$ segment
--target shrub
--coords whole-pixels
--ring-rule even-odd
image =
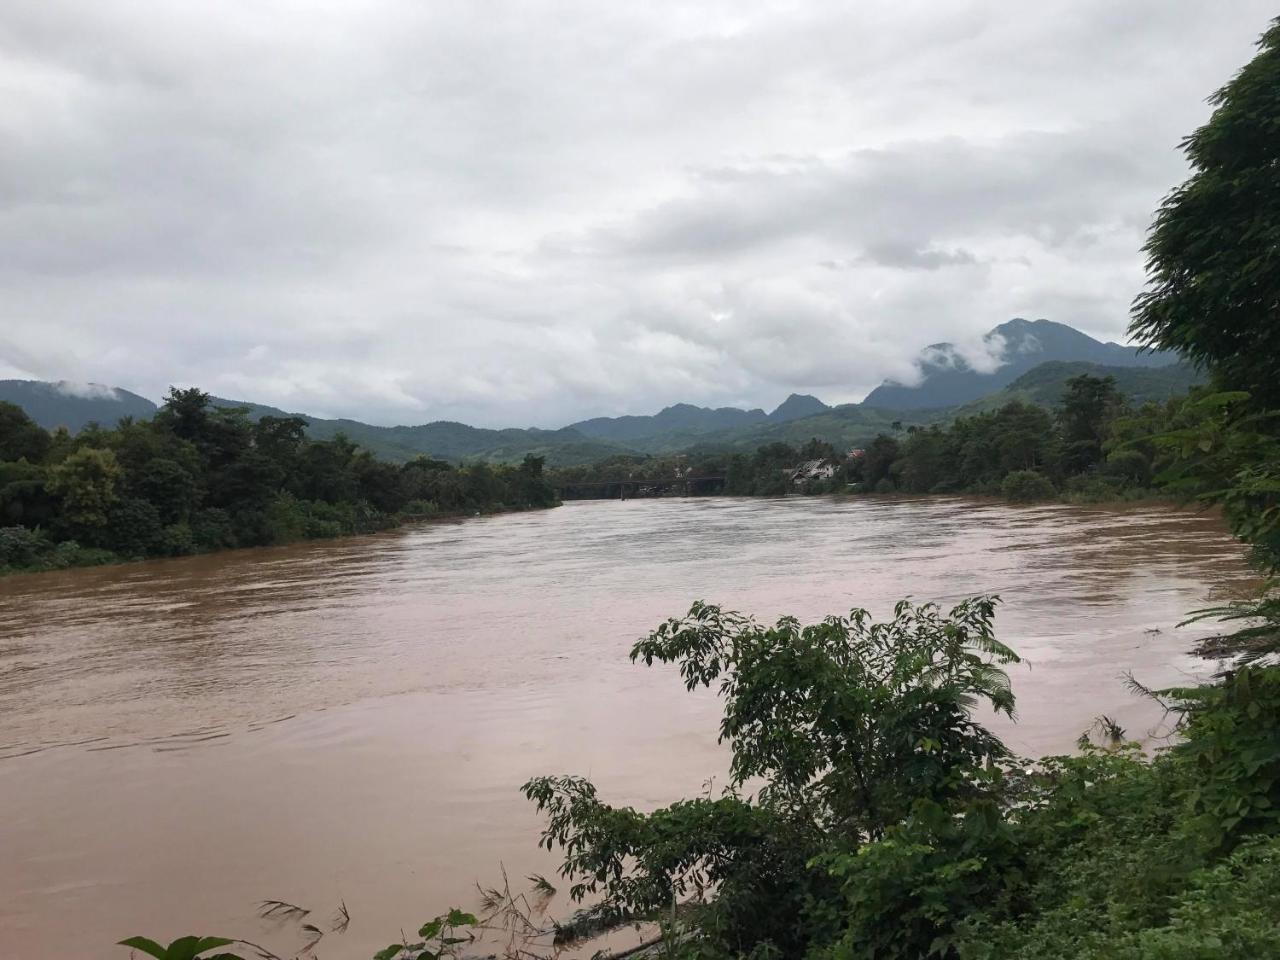
[[[39,556],[48,551],[51,545],[39,530],[31,530],[21,526],[0,527],[0,567],[7,566],[21,567],[30,564]]]
[[[118,555],[106,549],[82,546],[74,541],[62,541],[41,561],[41,569],[64,569],[73,567],[101,565],[115,562],[120,559]]]
[[[111,508],[105,533],[108,542],[114,546],[116,552],[126,557],[137,558],[163,553],[162,545],[164,530],[159,511],[150,501],[137,498],[129,498],[120,501]]]
[[[590,783],[575,777],[536,777],[523,790],[549,818],[542,844],[567,851],[562,873],[573,881],[573,899],[599,896],[595,911],[605,919],[654,916],[679,899],[715,891],[715,899],[697,910],[697,924],[709,956],[747,954],[759,949],[796,957],[835,938],[853,916],[895,932],[881,942],[877,957],[922,957],[950,921],[927,906],[915,906],[890,873],[935,874],[940,895],[965,882],[966,865],[916,850],[928,830],[962,853],[965,831],[979,839],[988,825],[997,829],[998,763],[1008,756],[1001,742],[969,715],[980,700],[998,712],[1012,713],[1014,700],[1001,664],[1017,660],[1012,651],[995,641],[991,625],[996,599],[979,597],[962,603],[945,616],[935,605],[898,604],[892,621],[876,624],[864,610],[803,627],[790,617],[769,628],[717,607],[696,603],[685,618],[668,621],[633,648],[633,661],[676,663],[688,689],[717,684],[725,703],[720,735],[732,746],[731,787],[721,797],[682,802],[647,815],[604,804]],[[882,873],[883,888],[869,895],[864,866]],[[870,939],[850,936],[851,956],[870,948]],[[753,800],[736,790],[750,781],[764,784]],[[916,823],[922,832],[907,837],[903,823]]]
[[[236,535],[231,516],[226,510],[219,508],[207,508],[199,511],[193,515],[190,525],[192,537],[197,550],[210,551],[233,547],[237,545]]]
[[[1119,481],[1123,484],[1138,486],[1147,486],[1151,481],[1152,474],[1150,461],[1138,450],[1127,449],[1111,452],[1103,466],[1104,474]]]
[[[274,498],[266,509],[263,521],[264,536],[260,540],[250,541],[256,543],[285,543],[297,540],[307,535],[308,512],[304,502],[287,493]]]
[[[1052,499],[1056,497],[1056,491],[1051,481],[1041,473],[1033,470],[1018,470],[1007,474],[1000,486],[1002,497],[1013,502],[1032,502]]]
[[[184,556],[199,552],[191,526],[183,521],[164,528],[159,543],[159,552],[167,556]]]

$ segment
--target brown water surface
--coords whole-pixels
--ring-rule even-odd
[[[810,619],[864,605],[883,616],[900,596],[951,602],[981,591],[1003,595],[998,633],[1029,661],[1014,673],[1020,722],[999,727],[1013,748],[1028,754],[1067,750],[1095,715],[1106,712],[1140,735],[1155,718],[1124,691],[1119,675],[1130,668],[1152,686],[1206,673],[1184,650],[1209,628],[1174,628],[1186,612],[1208,601],[1241,595],[1252,583],[1240,549],[1214,518],[1165,508],[1014,507],[957,500],[673,499],[581,503],[550,511],[420,526],[373,537],[0,580],[0,958],[127,957],[113,942],[133,934],[229,933],[289,949],[295,935],[254,918],[256,903],[272,897],[311,907],[322,920],[344,900],[353,919],[346,935],[331,934],[316,952],[324,958],[365,957],[449,905],[474,906],[476,880],[554,871],[554,859],[535,848],[539,821],[517,790],[531,774],[568,772],[590,775],[609,800],[646,808],[700,791],[707,777],[723,778],[726,757],[714,740],[719,706],[709,694],[687,695],[672,669],[632,667],[625,656],[636,637],[699,597],[769,618],[788,612]]]

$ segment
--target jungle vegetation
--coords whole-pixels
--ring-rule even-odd
[[[1213,392],[1201,386],[1163,401],[1148,400],[1137,406],[1121,393],[1112,377],[1080,372],[1063,382],[1057,404],[1048,407],[1015,399],[993,409],[931,426],[896,423],[861,449],[842,450],[816,436],[797,446],[779,441],[763,445],[751,454],[695,450],[686,455],[612,457],[594,464],[553,469],[548,476],[566,498],[617,498],[621,487],[609,481],[625,478],[632,482],[629,495],[658,495],[674,492],[760,496],[851,492],[992,495],[1016,501],[1059,499],[1106,501],[1182,495],[1188,491],[1173,482],[1177,452],[1162,440],[1172,431],[1200,425],[1212,412],[1197,400]],[[794,476],[798,465],[819,461],[836,468],[831,478],[810,479]],[[672,481],[682,476],[708,478],[686,488]]]
[[[401,465],[378,460],[341,435],[325,441],[307,440],[301,418],[265,416],[251,421],[243,410],[214,407],[208,395],[194,389],[173,389],[155,417],[141,422],[126,418],[110,430],[91,425],[77,433],[44,431],[17,406],[0,402],[0,571],[47,569],[150,557],[176,556],[236,547],[257,546],[375,531],[395,525],[403,517],[551,506],[557,501],[543,474],[542,459],[529,455],[519,465],[457,465],[421,456]]]

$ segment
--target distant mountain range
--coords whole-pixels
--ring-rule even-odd
[[[729,407],[705,408],[683,403],[667,407],[655,415],[645,416],[600,417],[571,424],[569,428],[594,438],[624,443],[655,436],[672,434],[693,436],[770,423],[782,423],[825,412],[831,408],[815,396],[792,394],[770,414],[758,408],[747,410]]]
[[[1177,354],[1145,351],[1111,342],[1103,343],[1067,325],[1043,319],[1032,321],[1016,318],[992,329],[982,338],[983,353],[999,365],[988,371],[976,369],[952,343],[940,343],[926,347],[917,360],[922,379],[915,387],[887,381],[870,393],[862,402],[866,405],[898,410],[951,407],[967,403],[1005,387],[1035,367],[1048,361],[1085,362],[1115,367],[1161,367],[1177,362]]]
[[[815,436],[844,447],[862,445],[878,433],[913,424],[925,424],[992,409],[1015,399],[1051,407],[1059,400],[1068,378],[1083,373],[1114,376],[1122,392],[1136,400],[1165,399],[1200,381],[1199,374],[1170,354],[1145,353],[1114,343],[1102,343],[1061,323],[1015,319],[993,329],[982,342],[991,362],[976,370],[951,344],[935,344],[920,353],[921,383],[911,386],[885,382],[860,403],[830,407],[814,396],[793,394],[771,412],[674,404],[651,416],[594,417],[559,429],[484,429],[444,420],[415,426],[382,427],[347,419],[323,419],[301,414],[313,439],[329,439],[341,432],[379,457],[401,462],[423,454],[450,460],[515,461],[528,453],[545,456],[551,464],[582,464],[620,453],[668,453],[696,449],[748,450],[773,440],[797,444]],[[64,426],[76,432],[92,421],[112,426],[123,417],[148,418],[158,409],[154,402],[128,391],[103,385],[0,380],[0,401],[16,403],[45,428]],[[252,402],[214,398],[216,406],[246,408],[252,418],[290,415],[285,410]]]

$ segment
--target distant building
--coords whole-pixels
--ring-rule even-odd
[[[824,479],[829,479],[834,476],[836,469],[835,464],[819,459],[804,462],[795,468],[791,473],[791,481],[798,486],[810,481]]]
[[[848,456],[851,459],[862,459],[865,455],[865,448],[853,448],[849,451]]]

